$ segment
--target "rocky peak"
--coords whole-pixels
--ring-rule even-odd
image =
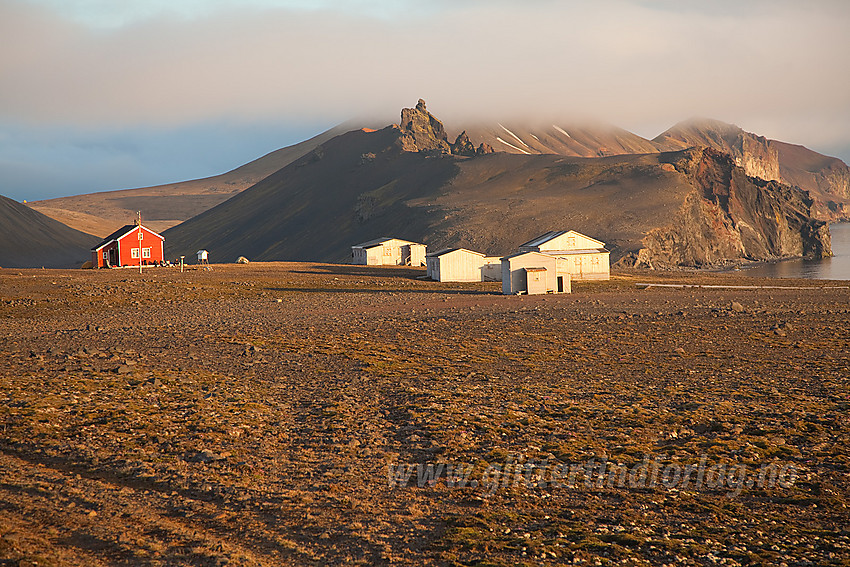
[[[445,154],[452,153],[443,124],[427,110],[425,101],[420,98],[415,108],[402,108],[400,127],[402,134],[401,144],[404,151],[438,151]]]
[[[457,138],[451,146],[451,151],[453,155],[472,156],[476,155],[476,149],[474,144],[470,140],[465,130]]]
[[[420,99],[414,108],[404,108],[401,112],[401,120],[399,125],[400,135],[398,142],[399,147],[404,151],[413,152],[426,152],[441,155],[451,155],[471,157],[494,152],[493,148],[486,143],[482,143],[476,148],[465,131],[458,135],[454,143],[450,143],[443,123],[428,111],[424,100]]]

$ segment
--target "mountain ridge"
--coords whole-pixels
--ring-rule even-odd
[[[829,255],[828,233],[822,234],[825,223],[811,217],[811,200],[806,192],[774,182],[769,186],[748,175],[723,152],[701,153],[697,163],[708,164],[698,171],[675,165],[694,160],[693,150],[588,157],[496,152],[470,156],[454,152],[443,125],[430,114],[421,100],[415,109],[403,109],[401,122],[373,132],[355,131],[338,136],[226,202],[166,232],[169,254],[186,255],[201,247],[209,250],[214,261],[232,261],[241,254],[255,260],[346,261],[351,245],[382,235],[393,235],[437,247],[462,246],[490,253],[507,253],[523,241],[554,228],[571,228],[608,242],[613,258],[640,259],[655,265],[710,265],[743,258],[764,260],[797,255]],[[650,234],[678,236],[668,225],[690,198],[707,212],[692,216],[687,224],[697,235],[697,242],[672,251],[647,239]],[[768,226],[754,221],[752,215],[766,209],[786,220]],[[724,192],[735,206],[725,208],[716,202]],[[736,237],[740,244],[724,247],[719,241]],[[712,182],[727,188],[708,191],[702,186]],[[756,227],[751,231],[740,228],[744,225]]]
[[[136,211],[142,210],[146,225],[159,233],[224,201],[268,176],[310,151],[318,145],[352,128],[354,123],[346,122],[299,143],[272,151],[243,165],[221,174],[199,179],[147,187],[91,193],[30,202],[28,206],[78,230],[103,237],[135,218]]]
[[[9,268],[42,267],[59,268],[78,267],[84,262],[90,259],[90,249],[100,241],[98,237],[78,231],[16,201],[0,195],[0,267]]]
[[[400,123],[379,130],[352,128],[353,123],[345,123],[301,143],[277,150],[220,176],[155,187],[69,197],[33,203],[32,208],[69,220],[70,226],[100,226],[101,232],[113,224],[124,224],[135,210],[142,210],[146,224],[160,231],[184,224],[193,231],[212,218],[205,214],[256,186],[266,187],[265,180],[274,177],[272,184],[285,185],[283,177],[321,159],[328,148],[338,147],[334,139],[356,132],[346,140],[362,139],[378,132],[379,145],[366,143],[356,160],[358,167],[376,161],[382,163],[406,153],[421,153],[429,158],[452,157],[458,173],[465,169],[462,159],[502,153],[508,155],[570,157],[602,160],[619,156],[656,155],[700,146],[727,153],[746,176],[800,187],[812,198],[806,213],[820,220],[831,221],[847,218],[850,213],[850,170],[840,159],[824,156],[805,147],[767,139],[730,124],[710,119],[691,119],[677,124],[650,140],[607,124],[528,126],[498,123],[488,126],[468,125],[456,135],[429,111],[421,98],[415,107],[402,110]],[[401,196],[393,193],[403,177],[397,172],[384,179],[384,185],[370,186],[375,180],[361,179],[363,189],[354,200],[341,196],[339,203],[348,203],[356,220],[361,223],[380,214],[386,207],[386,198],[393,198],[398,214],[422,213],[418,208],[398,208],[401,204],[426,198],[424,185]],[[245,245],[256,258],[306,258],[295,248],[245,234]],[[448,237],[459,228],[430,226],[436,241],[449,245],[479,242],[469,231],[460,230],[455,241]],[[351,238],[366,240],[376,236],[357,225],[351,226]],[[332,184],[349,181],[318,174],[312,182]],[[111,200],[112,214],[108,223],[95,215],[103,214],[104,200]],[[174,249],[183,249],[185,229],[167,233],[177,236]],[[572,222],[571,227],[586,226],[579,218],[564,216],[559,222]],[[631,243],[623,254],[637,253],[634,234],[624,240]],[[229,207],[235,222],[247,218],[239,208]],[[448,188],[454,183],[443,170],[437,175]],[[323,249],[322,259],[344,259]],[[506,242],[501,238],[493,238],[484,247]],[[224,230],[227,223],[219,218],[212,223]],[[579,167],[588,172],[596,167],[585,163]],[[613,234],[612,240],[623,240],[622,235]],[[469,226],[477,224],[473,218],[466,219]],[[409,228],[402,223],[397,228],[402,231]],[[411,226],[424,219],[411,219]],[[317,217],[323,212],[310,208]],[[584,229],[593,232],[593,224]],[[181,217],[169,220],[163,216]]]

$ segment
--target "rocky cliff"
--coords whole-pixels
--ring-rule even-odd
[[[655,138],[653,142],[663,151],[677,150],[692,147],[709,147],[729,154],[747,175],[769,181],[776,181],[808,191],[813,201],[812,214],[823,220],[832,221],[849,218],[850,214],[850,168],[840,160],[819,154],[804,147],[768,139],[745,131],[735,125],[707,119],[694,119],[676,125]]]
[[[747,175],[770,181],[781,181],[779,157],[777,149],[771,146],[768,139],[745,131],[735,125],[708,119],[695,119],[677,124],[657,137],[653,140],[661,150],[668,151],[700,146],[708,147],[728,153],[734,160],[736,165],[742,168]]]
[[[802,256],[816,258],[832,255],[828,223],[812,218],[813,201],[808,193],[797,188],[751,176],[727,153],[704,147],[662,155],[662,161],[689,180],[694,189],[668,225],[650,230],[643,240],[643,249],[623,259],[623,264],[639,267],[706,266],[721,264],[735,259],[766,260]]]

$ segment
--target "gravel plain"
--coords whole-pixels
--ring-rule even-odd
[[[615,272],[610,282],[574,283],[572,295],[501,296],[498,283],[442,284],[423,280],[424,270],[299,263],[256,263],[199,270],[0,270],[0,565],[573,565],[850,565],[850,412],[850,293],[846,282],[762,280],[732,274]],[[796,287],[808,289],[641,288],[642,282]]]

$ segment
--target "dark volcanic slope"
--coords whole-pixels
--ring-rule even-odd
[[[78,231],[4,196],[0,196],[0,267],[77,267],[89,259],[91,247],[99,243],[97,237]]]
[[[425,209],[410,209],[407,200],[433,195],[446,185],[456,172],[455,159],[428,156],[423,153],[401,151],[393,146],[400,140],[398,127],[389,127],[376,132],[352,131],[336,138],[230,200],[166,232],[167,255],[192,255],[199,247],[209,250],[213,261],[232,262],[241,254],[253,260],[291,259],[295,260],[322,259],[338,261],[348,259],[351,244],[388,234],[404,238],[421,239],[428,231],[428,215]]]
[[[210,251],[214,261],[230,262],[243,255],[255,260],[302,260],[347,261],[351,244],[387,235],[424,242],[433,247],[464,246],[495,254],[511,253],[522,242],[551,229],[572,228],[605,240],[616,252],[637,251],[646,232],[661,225],[675,213],[693,188],[685,176],[665,169],[658,154],[619,156],[599,159],[571,158],[554,155],[522,155],[491,153],[470,158],[452,155],[441,124],[422,107],[405,110],[403,124],[417,123],[415,134],[398,125],[376,132],[356,131],[340,136],[225,203],[166,232],[167,255],[190,255],[202,247]],[[424,151],[402,151],[418,148]]]
[[[105,236],[131,221],[138,211],[142,211],[145,224],[158,231],[163,231],[224,201],[306,154],[322,143],[353,128],[353,123],[344,123],[308,140],[275,151],[226,173],[207,178],[151,187],[93,193],[32,202],[29,206],[76,229],[100,236]]]
[[[496,153],[469,158],[430,152],[399,152],[395,147],[400,135],[398,126],[373,133],[353,132],[337,138],[233,199],[165,233],[169,256],[190,255],[201,247],[210,251],[214,261],[233,262],[240,254],[256,260],[348,260],[350,245],[379,236],[394,236],[423,242],[432,247],[463,246],[493,254],[510,253],[521,243],[550,229],[575,229],[607,242],[615,260],[622,257],[643,265],[708,265],[738,258],[766,259],[829,252],[828,234],[822,222],[812,220],[805,194],[789,187],[750,179],[722,153],[704,150],[590,159],[545,155],[531,156]],[[762,215],[774,220],[760,222]]]
[[[460,173],[444,191],[429,202],[438,207],[441,213],[434,215],[432,229],[434,244],[462,246],[497,254],[513,252],[519,244],[549,230],[574,229],[604,241],[616,256],[637,248],[646,231],[663,224],[674,215],[692,188],[684,176],[663,169],[659,154],[617,156],[598,159],[547,155],[529,156],[498,153],[458,162]],[[430,203],[423,200],[412,203],[424,207]]]

